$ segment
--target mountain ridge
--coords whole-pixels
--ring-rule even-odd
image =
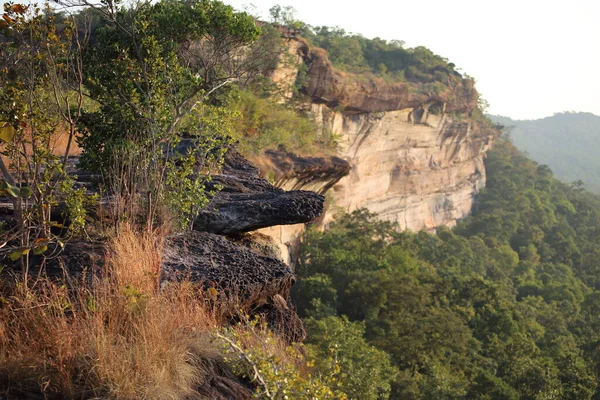
[[[505,126],[511,139],[517,148],[528,153],[536,162],[548,165],[554,172],[559,179],[569,182],[582,181],[588,189],[596,193],[600,193],[600,161],[593,150],[600,146],[600,116],[587,112],[560,112],[548,117],[534,120],[514,120],[508,117],[493,115],[488,116],[492,120]]]

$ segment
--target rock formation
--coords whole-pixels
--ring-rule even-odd
[[[259,176],[259,169],[251,164],[233,148],[226,155],[224,167],[221,172],[213,177],[212,185],[218,185],[222,188],[199,217],[194,226],[195,230],[167,237],[164,247],[160,277],[162,285],[183,278],[190,279],[207,289],[212,286],[226,300],[222,304],[230,304],[232,316],[242,308],[249,314],[263,314],[275,330],[290,341],[301,341],[305,334],[301,321],[292,308],[287,307],[290,290],[295,281],[295,276],[289,265],[281,261],[281,255],[270,239],[256,234],[248,235],[244,233],[273,225],[298,224],[312,221],[323,213],[324,196],[314,192],[301,190],[287,191],[275,187]],[[85,277],[91,284],[93,276],[102,273],[106,254],[112,250],[102,242],[70,242],[63,249],[55,248],[51,259],[38,256],[31,257],[31,265],[40,267],[53,279],[70,279],[75,282]],[[5,255],[2,261],[14,268],[19,268],[18,263],[12,262]],[[11,209],[5,208],[9,221],[12,213]]]
[[[398,223],[399,229],[432,230],[441,225],[451,226],[470,213],[475,196],[485,185],[486,178],[483,158],[493,142],[494,133],[470,119],[470,114],[477,106],[478,95],[472,80],[456,77],[442,89],[415,82],[387,82],[380,78],[366,78],[335,70],[322,49],[312,49],[303,39],[288,40],[289,52],[300,62],[304,62],[308,70],[303,91],[309,100],[308,110],[321,129],[333,133],[338,139],[337,156],[349,164],[349,172],[343,177],[327,173],[331,169],[327,162],[313,163],[312,177],[308,180],[302,166],[312,163],[299,157],[284,157],[276,152],[267,152],[269,171],[275,171],[277,185],[285,189],[308,189],[327,194],[332,201],[326,216],[319,221],[325,227],[337,209],[349,212],[362,207],[378,214],[380,218]],[[283,250],[286,261],[292,261],[296,240],[303,231],[302,225],[269,228],[260,231],[273,237]],[[281,66],[282,71],[274,75],[276,83],[281,86],[290,81],[290,63]]]
[[[322,214],[324,199],[322,195],[309,191],[292,190],[287,192],[275,187],[265,180],[260,178],[258,168],[251,165],[234,149],[227,153],[223,169],[221,173],[213,177],[212,185],[218,185],[222,188],[205,209],[201,211],[194,225],[194,229],[219,234],[231,234],[251,231],[270,226],[303,223],[310,222]]]
[[[397,223],[400,229],[421,230],[431,230],[440,225],[451,226],[470,213],[475,196],[485,185],[485,170],[482,159],[494,140],[488,133],[480,130],[469,121],[458,121],[448,115],[428,115],[416,124],[411,118],[416,111],[412,108],[375,114],[346,115],[339,112],[333,112],[323,105],[313,105],[313,115],[325,127],[339,133],[339,152],[352,166],[350,174],[334,186],[332,194],[335,205],[348,212],[364,207],[378,214],[380,218]]]

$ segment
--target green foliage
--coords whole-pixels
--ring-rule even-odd
[[[207,185],[211,180],[211,172],[220,167],[224,156],[230,145],[234,134],[234,120],[239,116],[235,112],[223,107],[205,105],[199,109],[192,111],[182,126],[189,132],[196,133],[189,139],[193,145],[183,153],[172,155],[167,162],[165,172],[166,202],[170,209],[175,211],[180,229],[191,229],[192,225],[200,210],[208,204],[208,199],[214,196],[220,188],[214,185],[208,190]],[[173,150],[175,153],[180,140],[173,140]]]
[[[232,7],[214,0],[198,0],[187,2],[165,0],[154,4],[146,3],[108,14],[106,23],[97,29],[94,45],[86,48],[85,62],[94,68],[85,68],[85,82],[90,94],[100,105],[98,110],[85,113],[79,125],[82,132],[80,143],[83,149],[81,165],[102,175],[105,189],[121,198],[125,208],[116,212],[131,216],[142,211],[147,224],[155,223],[159,209],[166,204],[175,213],[180,226],[187,226],[207,200],[205,189],[209,170],[218,168],[231,139],[230,113],[226,109],[218,110],[207,106],[212,95],[221,88],[245,76],[258,67],[244,56],[245,48],[259,37],[260,30],[248,14],[235,12]],[[196,138],[194,147],[187,155],[173,152],[182,131]],[[171,190],[177,184],[184,185],[175,192]]]
[[[351,322],[345,317],[331,317],[307,320],[308,346],[311,355],[315,360],[316,369],[324,376],[332,376],[335,372],[330,370],[335,363],[339,364],[342,373],[340,381],[334,385],[353,399],[375,400],[388,397],[391,390],[391,384],[397,372],[392,365],[388,354],[369,345],[364,338],[365,328],[364,323]]]
[[[283,104],[277,103],[272,99],[267,97],[261,97],[248,90],[239,90],[230,97],[229,106],[241,116],[237,121],[234,130],[243,134],[243,138],[240,142],[240,146],[244,153],[256,155],[266,149],[272,149],[282,146],[287,150],[301,153],[314,154],[320,151],[328,152],[335,147],[335,139],[318,135],[317,125],[307,116],[301,114]]]
[[[303,33],[313,44],[326,50],[332,63],[338,67],[347,70],[360,73],[371,72],[387,78],[393,81],[428,82],[440,82],[446,85],[450,81],[463,78],[456,70],[455,65],[444,58],[435,54],[425,47],[405,48],[404,42],[396,40],[387,41],[380,38],[368,39],[359,34],[348,33],[343,28],[323,26],[321,27],[307,27]]]
[[[49,244],[55,244],[54,248],[60,249],[65,238],[57,236],[50,228],[60,225],[59,221],[52,220],[52,211],[62,200],[67,206],[67,217],[75,222],[67,233],[74,234],[82,230],[85,225],[86,207],[93,199],[83,204],[83,189],[75,189],[75,178],[67,175],[66,167],[75,133],[75,127],[81,115],[83,100],[81,81],[81,48],[74,20],[56,14],[47,6],[42,10],[37,5],[25,6],[20,4],[6,3],[0,19],[0,97],[0,168],[2,175],[0,182],[0,192],[11,199],[14,213],[10,228],[2,232],[1,240],[13,261],[20,259],[23,270],[27,277],[29,254],[42,255],[49,249]],[[66,136],[67,144],[62,154],[57,154],[51,141],[61,134]]]
[[[269,9],[270,18],[272,23],[287,26],[296,28],[300,28],[304,26],[302,22],[296,19],[296,11],[293,7],[289,6],[283,7],[279,5],[275,5]]]
[[[342,376],[339,362],[332,358],[318,360],[327,373],[322,375],[315,375],[303,370],[314,366],[314,361],[307,361],[304,355],[306,351],[301,344],[285,346],[263,325],[254,320],[249,322],[244,326],[240,325],[222,331],[216,335],[222,344],[225,359],[232,368],[234,373],[244,379],[248,379],[256,387],[255,396],[260,399],[316,399],[343,400],[349,398],[341,390],[339,381]]]
[[[405,399],[590,399],[598,396],[600,358],[596,344],[598,340],[600,287],[597,244],[600,239],[600,199],[574,186],[566,185],[554,179],[550,170],[524,157],[508,141],[500,140],[486,158],[488,185],[479,196],[472,216],[464,219],[455,229],[439,228],[437,234],[398,232],[389,223],[377,221],[372,214],[362,211],[341,217],[327,232],[307,231],[297,270],[300,280],[292,292],[300,313],[311,327],[314,323],[331,324],[332,318],[346,318],[353,323],[364,324],[364,341],[386,352],[399,372],[392,384],[390,398]],[[308,341],[317,346],[327,343],[319,331]]]

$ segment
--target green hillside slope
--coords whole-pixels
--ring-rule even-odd
[[[536,120],[513,120],[507,117],[495,116],[489,116],[493,121],[503,124],[510,130],[513,143],[521,150],[527,152],[537,162],[548,165],[559,179],[569,182],[582,180],[588,189],[596,193],[600,193],[600,158],[597,151],[600,147],[600,117],[590,113],[567,113],[558,113],[550,117]]]

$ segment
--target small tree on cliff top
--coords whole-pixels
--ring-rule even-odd
[[[218,89],[258,71],[260,64],[248,45],[258,38],[260,31],[252,17],[218,1],[206,0],[179,1],[164,0],[154,4],[144,3],[129,9],[119,8],[117,3],[109,1],[98,9],[106,19],[106,24],[98,30],[95,43],[85,52],[85,61],[90,67],[85,70],[85,84],[92,98],[101,103],[98,111],[85,113],[81,121],[83,154],[82,163],[86,168],[102,173],[107,190],[117,198],[117,217],[136,215],[140,211],[149,225],[156,221],[158,206],[168,203],[186,216],[183,224],[189,224],[195,213],[206,201],[204,187],[211,169],[218,166],[229,143],[231,112],[207,106],[206,101]],[[194,137],[196,146],[187,147],[191,153],[179,154],[173,151],[182,130]],[[183,194],[189,198],[175,200],[166,194]],[[140,202],[146,207],[139,211]]]
[[[71,217],[71,230],[81,228],[85,222],[82,190],[74,190],[73,179],[66,174],[66,164],[71,152],[76,126],[82,113],[83,89],[81,47],[73,19],[59,18],[48,9],[43,11],[36,6],[6,3],[0,19],[0,149],[2,156],[0,163],[1,172],[0,191],[11,200],[14,213],[14,223],[2,230],[0,248],[14,260],[21,259],[26,276],[29,253],[43,254],[51,243],[63,244],[51,231],[50,227],[58,221],[51,221],[52,210],[57,204],[59,199],[64,199]],[[63,146],[56,146],[56,140],[62,138]]]

